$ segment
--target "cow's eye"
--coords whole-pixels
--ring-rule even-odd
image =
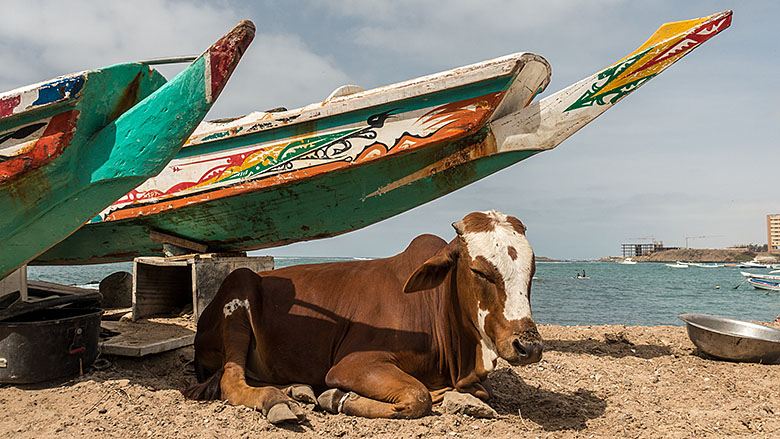
[[[475,268],[471,268],[472,272],[478,276],[476,277],[482,278],[482,279],[491,283],[495,282],[485,273]]]

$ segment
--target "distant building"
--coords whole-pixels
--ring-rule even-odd
[[[629,257],[644,256],[657,251],[677,249],[679,247],[664,247],[663,242],[661,241],[650,243],[625,243],[621,244],[622,257]]]
[[[780,253],[780,214],[771,214],[767,216],[768,251],[775,253]]]

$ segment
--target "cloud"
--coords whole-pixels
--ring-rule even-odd
[[[477,2],[466,0],[439,2],[424,2],[404,0],[390,2],[376,1],[348,0],[328,3],[329,12],[334,15],[352,17],[356,25],[349,29],[358,45],[390,51],[407,59],[418,60],[444,65],[455,59],[473,62],[500,55],[521,51],[536,51],[543,54],[545,47],[566,41],[573,42],[585,35],[592,38],[593,30],[588,27],[594,21],[608,22],[613,32],[619,32],[621,24],[611,6],[619,1],[607,0],[576,4],[561,0],[541,2],[523,2],[504,0]],[[589,49],[589,56],[603,46]],[[574,56],[583,55],[580,50]]]
[[[0,57],[5,61],[0,76],[0,90],[9,90],[69,73],[124,62],[171,56],[199,54],[243,18],[237,7],[211,2],[188,2],[165,0],[140,0],[132,2],[117,2],[94,0],[72,3],[32,0],[3,6],[3,25],[0,29]],[[348,82],[348,77],[325,58],[314,53],[297,35],[289,33],[268,34],[258,28],[258,34],[208,118],[233,116],[280,106],[293,108],[324,99],[336,87]],[[183,68],[182,64],[158,67],[166,77],[170,78]]]
[[[287,34],[268,34],[258,33],[219,100],[208,117],[223,117],[240,115],[253,111],[260,111],[281,106],[292,109],[324,100],[335,88],[350,82],[350,78],[329,60],[314,53],[297,35]]]
[[[0,38],[3,42],[2,57],[15,59],[23,68],[16,70],[4,69],[0,74],[0,84],[6,89],[48,79],[54,76],[124,62],[167,56],[198,54],[239,21],[236,13],[228,9],[214,7],[207,3],[197,4],[163,0],[140,0],[132,2],[114,2],[91,0],[73,3],[33,0],[24,2],[12,2],[3,6],[3,25],[0,29]]]

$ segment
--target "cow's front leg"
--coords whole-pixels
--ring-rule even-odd
[[[234,405],[243,405],[261,411],[271,423],[276,424],[284,422],[299,422],[305,418],[305,414],[299,405],[292,400],[279,389],[273,386],[255,387],[248,385],[245,380],[244,365],[229,361],[225,364],[224,373],[220,382],[222,398]]]
[[[229,304],[239,303],[235,306],[225,306],[222,328],[222,338],[224,349],[224,365],[223,374],[220,381],[221,398],[234,405],[242,405],[259,410],[265,415],[270,422],[276,424],[284,422],[299,422],[306,418],[301,407],[281,390],[273,386],[254,387],[249,385],[246,380],[246,363],[253,331],[249,301],[241,302],[240,297],[248,297],[250,293],[246,293],[230,301],[224,300]],[[253,311],[256,315],[260,315],[260,310],[256,307]],[[235,277],[238,272],[234,272],[228,279]],[[247,270],[249,276],[257,276]],[[226,279],[224,286],[229,283]]]
[[[417,418],[431,413],[432,401],[430,392],[422,383],[389,361],[386,354],[368,353],[355,353],[347,356],[330,369],[325,379],[327,386],[336,388],[321,394],[318,400],[322,407],[334,413],[343,413],[351,415],[372,418]]]

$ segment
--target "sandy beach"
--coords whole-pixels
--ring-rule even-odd
[[[431,437],[532,437],[578,438],[603,437],[735,437],[768,438],[780,435],[780,365],[736,363],[713,360],[698,352],[681,326],[539,326],[546,343],[543,361],[528,367],[512,367],[503,362],[490,377],[494,395],[489,403],[500,415],[494,419],[476,419],[468,416],[437,413],[417,420],[375,420],[328,414],[308,407],[306,424],[278,428],[268,423],[260,412],[216,402],[195,402],[184,399],[177,389],[195,380],[184,365],[193,357],[192,347],[135,360],[108,356],[109,365],[101,371],[91,369],[81,378],[37,385],[0,386],[0,437],[29,438],[58,437],[105,438],[149,437],[184,438],[224,438],[381,437],[404,438]]]

